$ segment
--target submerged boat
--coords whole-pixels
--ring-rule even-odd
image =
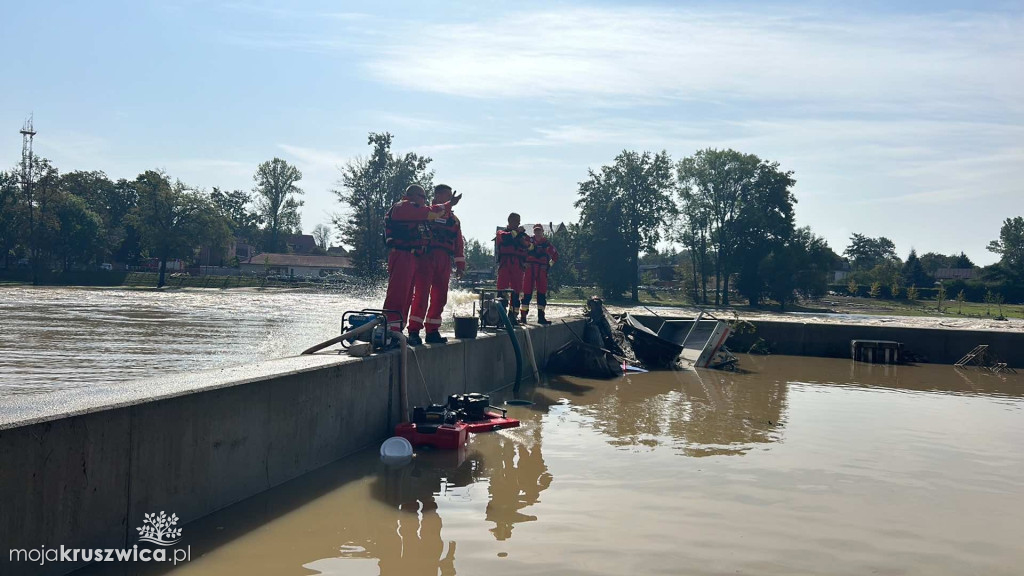
[[[630,341],[637,357],[648,367],[670,367],[679,362],[692,367],[707,368],[719,368],[735,363],[735,359],[727,350],[724,345],[731,332],[731,326],[727,323],[701,313],[695,318],[685,318],[626,314],[620,323],[620,328]]]

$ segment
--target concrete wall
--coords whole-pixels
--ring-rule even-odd
[[[398,351],[362,359],[331,355],[287,359],[127,385],[109,394],[85,390],[67,392],[45,402],[4,408],[0,415],[0,574],[63,574],[81,566],[71,563],[10,563],[8,549],[49,547],[118,548],[134,546],[144,513],[162,511],[177,513],[182,525],[334,461],[391,435],[400,415],[399,389],[400,363]],[[411,406],[444,401],[448,394],[499,389],[514,382],[515,354],[507,333],[417,348],[410,356],[409,385]],[[538,364],[542,365],[548,354],[574,337],[565,325],[530,328]],[[532,374],[528,362],[524,362],[524,380]],[[525,355],[525,339],[520,329],[517,335]]]
[[[758,338],[764,339],[772,353],[790,355],[820,357],[850,358],[850,341],[854,339],[883,340],[894,340],[904,344],[904,350],[925,357],[930,363],[953,364],[978,344],[987,344],[991,353],[1001,361],[1015,368],[1024,367],[1024,333],[944,329],[908,328],[900,327],[830,324],[818,324],[772,321],[751,321],[757,328],[756,332],[733,335],[727,344],[734,352],[746,352]]]

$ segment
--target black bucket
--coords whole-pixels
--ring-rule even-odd
[[[473,339],[477,337],[479,326],[479,318],[472,316],[470,317],[455,317],[454,320],[455,338],[460,339]]]

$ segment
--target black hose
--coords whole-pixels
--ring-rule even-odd
[[[513,392],[518,394],[522,375],[522,371],[523,359],[521,350],[511,322],[504,307],[499,304],[494,304],[498,309],[503,322],[511,340],[516,358],[516,374]]]

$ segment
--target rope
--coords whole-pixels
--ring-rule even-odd
[[[425,377],[422,371],[420,364],[418,360],[418,355],[413,347],[409,347],[409,351],[412,352],[417,369],[421,378],[421,383],[429,403],[432,404],[434,403],[427,387]]]

